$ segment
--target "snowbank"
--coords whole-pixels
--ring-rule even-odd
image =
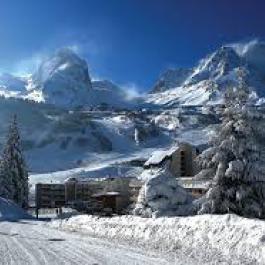
[[[192,198],[191,194],[186,191],[182,187],[178,185],[176,178],[172,175],[167,168],[155,171],[154,175],[150,175],[150,177],[145,183],[141,189],[139,193],[138,199],[134,211],[134,215],[139,215],[144,217],[161,216],[176,216],[191,215],[194,211],[192,203]]]
[[[0,221],[11,220],[13,221],[23,219],[32,219],[33,217],[31,216],[13,202],[6,199],[0,197]]]
[[[188,257],[192,257],[205,264],[265,264],[265,221],[242,218],[234,215],[206,215],[186,217],[158,218],[154,219],[131,216],[125,216],[109,218],[101,218],[93,216],[79,215],[66,220],[57,220],[50,223],[53,228],[59,228],[74,231],[79,231],[84,232],[92,236],[126,241],[141,246],[163,252],[173,252],[177,255],[184,254]]]

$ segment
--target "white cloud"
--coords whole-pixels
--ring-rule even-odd
[[[37,53],[32,56],[27,58],[25,58],[19,61],[13,66],[11,70],[13,74],[20,75],[25,75],[34,72],[37,68],[40,63],[47,57],[47,54],[43,53]]]
[[[234,49],[237,53],[239,56],[243,57],[249,50],[251,48],[258,43],[262,42],[257,39],[254,39],[246,42],[242,42],[232,43],[225,46],[228,46],[234,48]]]
[[[80,45],[78,44],[71,44],[73,45],[69,45],[65,46],[65,47],[70,49],[76,53],[79,54],[82,52],[82,49]]]
[[[144,94],[140,92],[142,90],[134,83],[127,83],[129,84],[121,85],[121,87],[125,92],[129,100],[130,99],[131,99],[142,96]]]

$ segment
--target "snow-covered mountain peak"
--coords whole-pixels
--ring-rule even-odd
[[[232,47],[223,46],[215,52],[206,57],[205,59],[201,60],[199,64],[195,69],[193,73],[185,82],[185,84],[193,84],[205,80],[217,80],[228,74],[234,69],[242,66],[243,60],[236,52]]]
[[[88,71],[88,67],[86,61],[82,59],[76,54],[68,48],[64,48],[59,50],[53,55],[42,62],[34,75],[33,73],[31,88],[34,93],[37,91],[42,93],[42,96],[45,102],[64,107],[71,107],[84,106],[88,103],[89,91],[92,88],[91,81]]]
[[[53,55],[42,62],[37,71],[34,75],[33,79],[37,82],[41,83],[41,84],[54,77],[54,75],[64,75],[64,77],[69,77],[74,79],[80,82],[86,82],[89,87],[91,83],[90,78],[88,72],[88,67],[86,61],[80,58],[78,55],[68,48],[62,48]]]
[[[197,66],[192,69],[190,74],[183,76],[176,68],[175,75],[171,75],[165,82],[163,78],[160,78],[160,83],[164,84],[170,81],[173,85],[175,81],[175,86],[162,89],[158,92],[148,95],[147,102],[162,105],[197,105],[221,103],[227,85],[234,85],[237,81],[237,77],[236,73],[239,68],[243,69],[247,72],[246,80],[252,89],[253,95],[255,94],[257,99],[265,97],[265,43],[256,41],[254,41],[243,45],[236,44],[223,46],[200,61]],[[178,79],[183,82],[178,83]],[[167,75],[162,76],[167,78]],[[165,88],[165,86],[161,86],[160,87]]]

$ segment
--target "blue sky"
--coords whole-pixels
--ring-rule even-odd
[[[215,0],[178,0],[44,0],[0,0],[0,71],[24,72],[32,71],[41,58],[64,46],[71,46],[87,59],[93,77],[110,79],[120,84],[134,84],[141,90],[149,89],[155,81],[160,73],[168,67],[190,67],[207,54],[223,44],[256,38],[265,39],[265,1],[261,0]]]

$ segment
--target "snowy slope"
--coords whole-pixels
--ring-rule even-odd
[[[12,220],[13,221],[23,219],[33,219],[31,218],[33,217],[28,214],[22,209],[14,203],[13,202],[8,200],[1,197],[0,198],[0,221]]]
[[[224,46],[200,61],[198,65],[185,76],[184,74],[184,81],[182,72],[178,74],[178,69],[176,69],[176,76],[173,76],[173,79],[176,83],[175,87],[169,86],[163,86],[147,96],[146,101],[160,106],[191,105],[217,104],[222,102],[225,89],[228,85],[233,85],[237,82],[236,73],[237,69],[241,68],[246,70],[247,74],[246,80],[251,87],[252,91],[252,97],[258,101],[263,102],[261,98],[265,97],[265,73],[264,69],[265,63],[265,47],[264,43],[254,42],[250,45],[246,46],[246,48],[243,52],[239,52],[236,45],[230,45]],[[172,83],[172,75],[162,77],[162,83]],[[181,83],[177,82],[180,78]]]
[[[62,171],[75,168],[94,168],[99,167],[112,168],[113,174],[117,174],[117,166],[109,166],[116,161],[134,157],[148,157],[154,148],[160,148],[171,144],[173,137],[167,130],[152,122],[152,116],[139,114],[129,111],[116,112],[112,111],[68,111],[57,107],[53,105],[31,102],[20,99],[4,98],[0,98],[0,149],[1,151],[5,142],[9,124],[14,114],[18,114],[18,122],[21,134],[23,147],[28,164],[29,170],[38,173],[44,173],[56,171]],[[138,145],[135,140],[135,129],[137,128],[139,132],[140,143]],[[102,174],[107,176],[107,168]]]

